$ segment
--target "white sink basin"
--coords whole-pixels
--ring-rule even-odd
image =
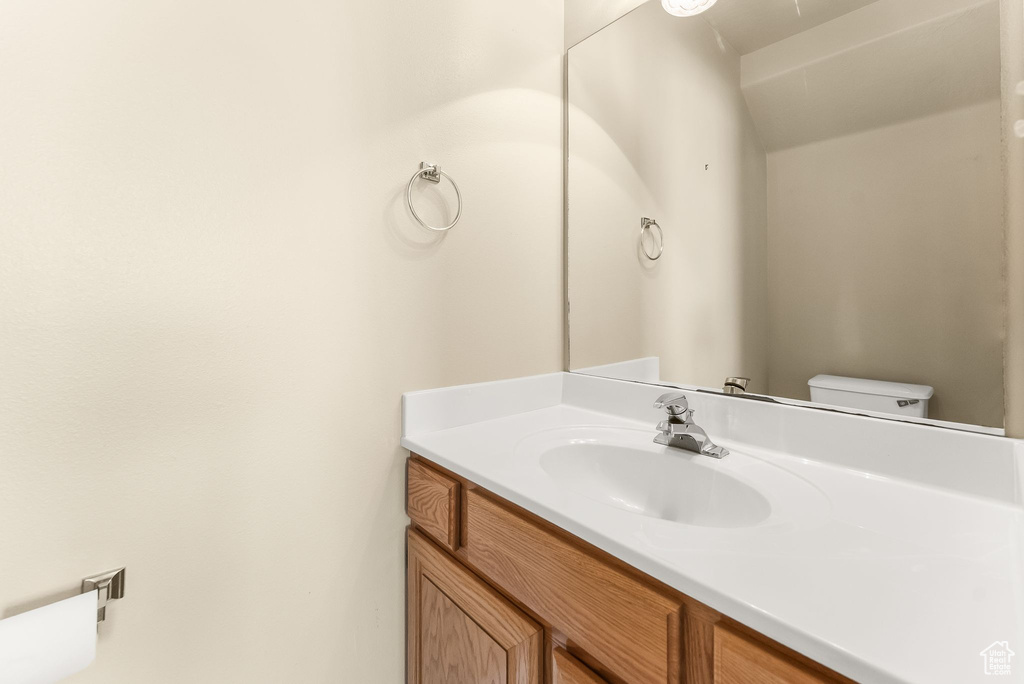
[[[631,512],[686,524],[713,527],[745,527],[755,525],[767,519],[771,513],[771,506],[766,498],[752,487],[686,454],[674,453],[659,453],[597,442],[574,442],[549,449],[540,458],[540,466],[564,487],[588,497]]]
[[[786,518],[793,519],[794,508],[827,510],[827,501],[819,490],[795,475],[759,459],[735,452],[720,460],[654,444],[652,431],[599,427],[561,428],[536,434],[518,443],[516,457],[534,457],[541,469],[563,490],[635,514],[687,525],[712,528],[747,528]]]

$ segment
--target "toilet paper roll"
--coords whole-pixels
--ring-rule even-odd
[[[96,647],[98,592],[92,591],[18,615],[0,621],[0,681],[4,684],[50,684],[82,670],[94,660]]]

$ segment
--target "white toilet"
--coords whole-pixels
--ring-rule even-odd
[[[891,382],[827,375],[818,375],[808,381],[812,402],[830,405],[898,415],[908,417],[927,418],[929,401],[935,392],[931,386]]]

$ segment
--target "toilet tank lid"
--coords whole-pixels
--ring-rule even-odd
[[[867,379],[827,375],[818,375],[808,381],[809,386],[818,388],[905,399],[925,400],[932,398],[934,391],[931,386],[873,380]]]

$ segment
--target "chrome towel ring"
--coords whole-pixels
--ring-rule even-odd
[[[654,220],[649,218],[641,218],[640,243],[640,247],[644,254],[649,260],[654,261],[658,260],[662,256],[664,249],[664,234],[662,229],[658,223]],[[645,238],[650,232],[652,245],[657,247],[656,253],[652,254],[645,242]],[[657,229],[658,239],[654,240],[654,229]]]
[[[407,187],[406,199],[410,210],[414,218],[426,229],[437,232],[445,232],[454,227],[459,221],[462,213],[463,205],[461,193],[458,186],[452,177],[440,169],[439,165],[422,162],[419,171],[411,178]],[[446,178],[452,185],[456,193],[458,204],[458,209],[454,219],[449,225],[442,227],[431,226],[419,216],[413,204],[412,193],[413,187],[416,181],[421,178],[435,184],[440,183],[442,177]]]

